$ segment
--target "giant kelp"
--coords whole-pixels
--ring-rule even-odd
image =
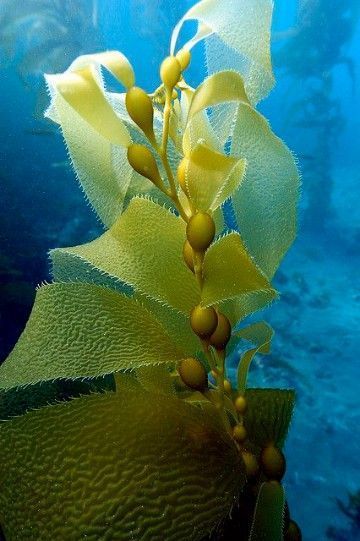
[[[255,5],[250,0],[203,0],[191,8],[174,28],[169,55],[160,66],[161,84],[150,95],[135,85],[135,75],[128,59],[116,50],[78,57],[63,74],[46,76],[52,100],[46,115],[60,125],[75,170],[86,196],[106,228],[104,235],[84,245],[51,251],[53,283],[40,286],[26,329],[0,370],[0,401],[4,422],[0,424],[0,521],[8,540],[115,539],[144,541],[222,538],[231,509],[239,509],[238,538],[279,540],[301,538],[297,525],[285,514],[285,496],[281,481],[285,471],[284,444],[294,405],[294,393],[290,390],[247,388],[247,374],[254,355],[269,353],[273,331],[263,320],[246,326],[245,317],[268,306],[278,295],[270,282],[295,235],[299,179],[293,156],[255,107],[274,85],[269,50],[272,3],[262,0]],[[194,90],[186,79],[185,71],[191,59],[191,49],[200,41],[205,42],[209,76]],[[75,381],[94,378],[92,387],[80,397],[54,404],[53,386],[64,380]],[[240,340],[248,345],[240,359],[236,383],[228,380],[225,357]],[[197,33],[180,49],[177,43],[184,23],[190,19],[197,21]],[[123,94],[106,91],[102,70],[108,70],[127,90]],[[223,212],[224,202],[231,206],[236,227],[229,232]],[[21,393],[22,410],[11,411]],[[111,382],[101,384],[101,376],[111,377]],[[43,406],[48,392],[49,406]]]

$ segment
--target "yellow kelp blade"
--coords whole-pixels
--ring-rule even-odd
[[[270,345],[274,333],[271,327],[266,322],[258,322],[247,327],[237,332],[236,331],[236,336],[254,343],[255,347],[245,352],[242,356],[239,363],[237,374],[237,384],[239,393],[245,392],[248,373],[250,366],[252,360],[257,353],[268,354],[270,351]]]
[[[193,135],[201,132],[203,128],[205,117],[210,125],[210,132],[215,134],[217,141],[217,145],[209,144],[216,150],[223,151],[225,145],[229,140],[232,134],[234,120],[239,103],[250,105],[244,86],[244,81],[239,73],[232,71],[221,71],[210,76],[197,88],[193,95],[188,111],[185,127],[185,131],[183,139],[183,148],[185,154],[189,152],[188,148],[191,143],[191,149],[198,141]]]
[[[53,75],[49,74],[45,75],[51,97],[51,103],[46,114],[56,121],[56,99],[59,94],[97,131],[112,142],[127,147],[131,141],[128,133],[124,125],[115,113],[107,99],[101,71],[101,67],[105,68],[127,88],[133,86],[135,79],[132,66],[124,55],[117,51],[106,51],[108,52],[79,56],[64,73]]]
[[[212,127],[205,109],[196,114],[196,119],[192,118],[192,122],[186,127],[189,110],[193,96],[195,92],[191,87],[183,86],[181,94],[181,108],[182,130],[184,134],[182,142],[182,149],[185,155],[188,155],[198,142],[201,141],[214,150],[221,152],[222,148],[217,135]]]
[[[285,496],[284,489],[281,484],[276,481],[268,481],[261,484],[257,499],[253,521],[250,534],[249,541],[283,541],[283,521],[285,501]]]
[[[210,246],[205,254],[203,266],[203,275],[204,279],[202,293],[202,304],[207,306],[231,300],[235,302],[246,302],[246,297],[250,294],[266,293],[267,298],[272,299],[276,297],[276,293],[265,276],[255,264],[248,253],[239,235],[233,232],[221,238]],[[260,304],[261,309],[264,306]]]
[[[182,258],[182,251],[185,238],[185,221],[148,199],[134,197],[126,210],[109,231],[90,243],[71,248],[58,249],[52,252],[56,256],[62,253],[70,254],[89,263],[100,271],[169,306],[187,315],[190,311],[199,301],[199,288],[195,277],[186,266]],[[69,272],[58,257],[59,264],[54,269],[54,275],[57,280],[62,280],[64,274],[68,276]]]
[[[246,176],[234,195],[233,200],[237,222],[243,239],[256,262],[270,280],[275,272],[282,258],[293,241],[296,233],[296,217],[300,183],[299,176],[293,155],[282,141],[274,135],[266,119],[254,110],[244,104],[239,104],[237,112],[234,117],[235,123],[231,143],[231,155],[244,157],[247,163]]]
[[[120,382],[118,392],[87,396],[65,403],[40,409],[0,425],[0,521],[7,539],[21,541],[63,541],[67,539],[115,539],[123,541],[177,541],[181,540],[200,541],[227,515],[244,483],[243,467],[239,453],[232,440],[223,428],[214,407],[211,416],[197,408],[174,397],[147,392],[134,382]]]
[[[218,207],[235,192],[242,180],[245,172],[245,160],[237,159],[215,151],[202,143],[198,143],[188,156],[188,165],[186,171],[186,185],[188,195],[196,209],[204,211],[213,211]]]
[[[242,102],[249,105],[249,101],[245,91],[242,77],[237,73],[233,71],[221,71],[209,77],[198,87],[193,95],[191,103],[188,111],[187,124],[191,122],[194,116],[201,111],[219,104],[224,103],[233,102],[237,103]]]
[[[0,389],[10,389],[16,387],[59,378],[71,379],[98,376],[137,366],[166,363],[170,364],[184,358],[184,353],[176,347],[159,322],[139,303],[121,294],[90,284],[65,283],[42,286],[38,291],[31,315],[24,331],[12,352],[0,368]]]
[[[244,77],[246,89],[252,103],[255,103],[267,95],[274,84],[270,54],[270,31],[273,3],[269,0],[209,0],[202,0],[189,9],[173,30],[170,49],[172,54],[178,48],[177,43],[180,31],[185,21],[194,20],[198,22],[197,33],[184,45],[184,49],[190,49],[201,40],[205,40],[207,67],[211,73],[230,68],[235,69],[241,73]]]

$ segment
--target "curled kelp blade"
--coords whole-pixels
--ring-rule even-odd
[[[228,514],[245,481],[240,454],[222,425],[214,407],[211,415],[170,395],[148,392],[129,378],[119,384],[118,392],[87,396],[62,404],[46,407],[0,425],[0,521],[7,539],[20,541],[59,540],[78,538],[150,541],[202,540]]]
[[[221,302],[221,310],[235,323],[250,313],[262,308],[276,297],[277,293],[272,287],[267,278],[253,261],[238,233],[233,232],[222,237],[212,244],[205,254],[203,266],[203,275],[204,279],[202,291],[202,303],[207,306]]]
[[[33,309],[25,329],[13,350],[0,368],[0,389],[6,390],[21,386],[63,378],[73,379],[98,376],[144,365],[171,364],[187,356],[175,344],[155,317],[138,302],[119,293],[92,284],[68,283],[45,285],[38,290]]]
[[[242,329],[234,334],[236,337],[244,339],[252,343],[255,346],[248,350],[241,356],[237,371],[237,388],[240,393],[244,393],[246,388],[248,374],[251,363],[257,353],[269,354],[271,343],[274,333],[272,327],[265,322],[258,322]]]
[[[185,172],[185,180],[188,197],[195,207],[199,210],[206,212],[215,210],[223,204],[236,190],[244,177],[246,165],[245,160],[235,158],[216,151],[200,141],[186,157],[187,165]]]
[[[269,0],[260,0],[255,3],[251,0],[202,0],[189,9],[175,27],[172,36],[170,49],[172,54],[179,48],[177,44],[180,31],[185,22],[189,20],[195,20],[198,24],[197,32],[183,47],[190,50],[199,41],[205,41],[207,66],[210,74],[229,67],[240,72],[244,77],[246,89],[252,103],[256,103],[268,94],[274,83],[270,54],[270,31],[273,3]]]
[[[72,272],[71,266],[72,256],[79,264],[80,260],[106,276],[111,277],[143,294],[163,303],[188,316],[190,311],[199,301],[199,287],[194,276],[184,263],[182,254],[186,225],[182,219],[149,199],[135,197],[130,203],[128,207],[111,228],[96,240],[80,246],[53,250],[51,254],[53,261],[53,272],[56,280],[68,280]],[[67,257],[62,260],[62,254]]]
[[[113,105],[106,92],[101,73],[101,67],[104,67],[125,86],[130,86],[134,81],[133,69],[125,56],[115,50],[109,52],[81,56],[74,61],[65,73],[54,75],[47,75],[46,79],[51,97],[51,103],[45,115],[60,125],[72,164],[86,196],[105,226],[110,227],[122,210],[131,185],[134,180],[134,172],[127,160],[127,147],[131,141],[131,136],[126,125],[113,108]]]
[[[234,114],[234,127],[232,135],[230,153],[234,156],[240,156],[246,160],[247,165],[246,174],[243,181],[233,196],[233,204],[239,230],[246,245],[258,265],[271,280],[282,259],[295,237],[297,222],[297,207],[299,195],[300,179],[294,157],[285,144],[273,133],[269,124],[265,118],[256,111],[243,103],[239,103]]]
[[[91,126],[100,134],[114,144],[126,147],[132,142],[125,126],[115,113],[106,97],[105,90],[99,66],[105,66],[125,86],[134,81],[134,77],[131,65],[123,55],[115,50],[110,52],[84,56],[77,58],[65,73],[53,75],[46,75],[46,79],[52,99],[47,115],[56,120],[56,99],[62,98]]]

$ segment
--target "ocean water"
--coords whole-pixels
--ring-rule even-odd
[[[295,153],[302,176],[302,195],[300,203],[298,236],[274,279],[282,297],[263,315],[276,331],[272,352],[268,357],[255,359],[250,376],[251,386],[294,388],[297,392],[297,405],[286,446],[287,472],[284,483],[291,513],[301,527],[306,541],[331,539],[353,541],[360,540],[360,503],[355,511],[347,507],[348,495],[360,491],[359,379],[358,345],[360,321],[359,253],[360,229],[359,192],[360,170],[359,134],[360,120],[360,75],[359,70],[360,38],[360,8],[358,0],[275,0],[272,50],[277,86],[259,106],[275,131]],[[52,15],[51,23],[41,1],[0,0],[0,363],[8,355],[24,327],[32,306],[36,285],[50,280],[48,250],[55,247],[81,244],[98,236],[102,231],[101,225],[84,199],[68,161],[66,152],[59,130],[41,116],[49,99],[44,89],[42,72],[63,71],[77,55],[112,48],[123,51],[133,63],[139,85],[149,90],[158,85],[158,65],[167,54],[171,27],[194,2],[163,0],[48,1]],[[200,49],[195,55],[191,68],[194,80],[201,77],[200,60],[203,53]],[[29,36],[35,23],[37,27],[36,38]],[[22,9],[29,11],[24,19]]]

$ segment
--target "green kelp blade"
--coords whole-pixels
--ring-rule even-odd
[[[244,242],[255,261],[269,279],[272,278],[281,260],[294,239],[296,232],[296,217],[300,183],[298,171],[292,154],[283,142],[274,134],[265,118],[245,104],[239,104],[237,109],[234,113],[235,124],[231,141],[231,155],[245,158],[247,163],[246,175],[238,190],[234,193],[233,204],[235,210],[236,220]]]
[[[206,306],[223,302],[222,309],[229,316],[233,323],[256,309],[260,309],[277,295],[266,277],[253,261],[243,243],[239,234],[233,232],[221,238],[212,244],[205,254],[203,266],[203,274],[204,280],[202,294],[202,304]]]
[[[255,347],[250,349],[243,354],[238,365],[237,376],[237,385],[239,394],[245,392],[248,373],[252,360],[257,353],[268,354],[270,351],[270,345],[274,333],[272,327],[265,322],[258,322],[248,326],[235,333],[237,337],[247,340],[253,343]]]
[[[186,354],[186,356],[194,356],[198,351],[203,351],[201,342],[192,330],[190,326],[190,320],[189,316],[175,310],[164,304],[144,295],[137,293],[135,293],[133,298],[139,301],[159,322],[165,330],[168,335],[172,338],[174,344]]]
[[[244,424],[249,435],[249,439],[255,447],[255,452],[260,452],[261,449],[270,443],[274,444],[279,448],[283,447],[288,431],[292,416],[295,402],[295,392],[292,390],[274,389],[247,389],[245,394],[248,406],[244,418]]]
[[[126,149],[110,141],[83,118],[62,96],[58,95],[54,104],[56,108],[56,118],[61,127],[70,158],[80,184],[85,193],[86,197],[97,214],[106,227],[110,227],[121,213],[130,186],[134,180],[135,173],[128,162]]]
[[[0,368],[0,389],[7,389],[62,378],[77,378],[94,377],[138,366],[156,364],[171,364],[184,357],[184,353],[176,347],[159,322],[139,303],[130,298],[110,290],[89,284],[78,284],[64,283],[43,286],[38,291],[33,309],[25,329],[14,349]]]
[[[275,481],[269,481],[262,484],[260,488],[256,504],[254,517],[250,534],[249,541],[283,541],[283,517],[285,502],[285,495],[284,490],[281,484]]]
[[[45,76],[51,97],[51,103],[45,115],[60,125],[74,169],[88,200],[106,227],[110,227],[123,209],[127,195],[137,176],[129,164],[127,158],[127,147],[132,140],[127,125],[114,109],[104,86],[101,70],[101,66],[105,67],[125,86],[132,86],[134,79],[132,68],[125,56],[116,51],[81,56],[75,60],[67,71],[61,74]]]
[[[165,208],[161,207],[149,199],[134,198],[126,210],[109,231],[90,243],[75,247],[58,249],[51,252],[54,256],[53,262],[54,275],[57,280],[67,279],[71,270],[66,263],[62,264],[60,254],[72,255],[97,268],[98,272],[110,276],[144,294],[188,315],[193,306],[199,302],[199,287],[194,276],[184,263],[182,256],[182,251],[185,238],[185,222]]]
[[[7,541],[60,541],[84,538],[94,541],[101,539],[116,539],[122,541],[175,541],[183,540],[198,541],[208,534],[229,512],[245,481],[240,455],[232,440],[223,428],[214,407],[211,416],[201,410],[175,397],[147,392],[131,378],[130,385],[120,377],[119,392],[82,397],[63,404],[43,408],[16,419],[0,424],[0,519]]]
[[[183,47],[190,50],[199,41],[205,40],[206,48],[206,63],[210,73],[215,72],[230,66],[238,71],[244,76],[246,88],[251,101],[255,103],[267,95],[274,84],[270,54],[270,31],[273,3],[269,0],[259,0],[255,3],[251,0],[203,0],[191,7],[175,27],[171,38],[171,55],[176,51],[178,38],[183,25],[187,20],[195,20],[198,24],[197,32]]]

